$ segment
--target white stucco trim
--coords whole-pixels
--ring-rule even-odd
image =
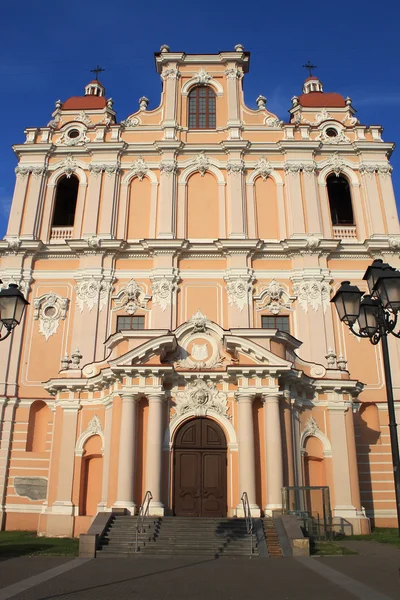
[[[306,428],[301,434],[300,441],[300,447],[301,451],[305,450],[305,444],[306,440],[310,437],[315,437],[320,440],[323,446],[323,454],[325,458],[332,458],[332,449],[331,444],[327,436],[320,430],[312,432]]]
[[[341,172],[348,177],[350,181],[352,186],[356,186],[357,187],[361,185],[354,170],[347,166],[341,166]],[[326,179],[330,174],[334,172],[334,168],[329,164],[322,168],[318,176],[318,185],[322,186],[326,184]]]
[[[121,183],[123,185],[129,185],[134,178],[139,176],[133,171],[128,171],[124,176]],[[153,184],[158,185],[159,182],[154,172],[150,169],[149,168],[144,176],[145,177],[146,177],[150,180],[151,184]]]
[[[173,417],[165,431],[164,440],[164,444],[163,446],[165,450],[169,450],[172,446],[176,434],[180,426],[186,421],[192,418],[198,417],[195,410],[193,409],[178,417],[178,416]],[[228,446],[228,450],[236,451],[238,448],[238,443],[235,429],[228,418],[215,412],[211,412],[206,415],[206,417],[217,422],[223,429],[227,439]]]
[[[56,186],[58,181],[61,177],[65,175],[65,171],[60,164],[52,174],[48,182],[47,186]],[[87,185],[87,177],[84,169],[78,166],[75,170],[73,174],[77,176],[81,185]]]
[[[197,164],[191,164],[182,172],[180,176],[178,181],[178,185],[186,185],[189,178],[192,174],[199,171]],[[218,185],[225,185],[226,183],[223,175],[221,170],[210,162],[207,168],[207,172],[212,173],[216,177]]]
[[[254,169],[248,176],[246,180],[246,185],[255,185],[255,182],[258,177],[261,176],[261,169]],[[267,176],[274,180],[277,185],[282,185],[285,183],[284,182],[280,174],[274,170]]]
[[[185,83],[181,88],[181,92],[182,96],[187,96],[192,88],[199,85],[198,74]],[[217,96],[223,96],[223,88],[221,84],[216,80],[213,77],[206,85],[213,88]]]
[[[76,443],[75,452],[75,456],[82,456],[84,451],[84,446],[88,439],[96,435],[100,436],[102,441],[101,454],[104,455],[104,450],[105,440],[103,432],[99,431],[95,433],[91,431],[86,430],[81,434]]]

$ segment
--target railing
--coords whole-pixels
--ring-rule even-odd
[[[150,491],[146,491],[145,495],[138,514],[136,526],[135,525],[136,533],[135,548],[135,552],[139,552],[139,544],[138,537],[139,533],[144,533],[144,520],[148,515],[150,502],[153,497]]]
[[[334,239],[348,239],[357,240],[357,233],[355,225],[333,225],[333,235]]]
[[[253,556],[253,534],[254,524],[253,519],[251,513],[247,492],[243,492],[241,499],[243,507],[243,510],[246,521],[246,528],[247,532],[250,537],[250,555]]]
[[[51,229],[50,242],[55,242],[59,240],[71,239],[73,235],[73,227],[52,227]]]

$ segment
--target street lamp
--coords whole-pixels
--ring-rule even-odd
[[[9,287],[0,291],[0,341],[2,341],[8,337],[16,326],[20,324],[26,307],[29,303],[24,297],[16,284],[9,284]],[[1,333],[4,326],[6,332],[2,337]],[[2,282],[0,279],[0,285]]]
[[[378,258],[368,268],[363,277],[367,282],[370,294],[365,294],[356,286],[352,286],[349,281],[344,281],[331,301],[335,304],[340,320],[345,323],[357,337],[369,338],[370,342],[375,345],[382,340],[382,346],[389,420],[389,425],[392,453],[398,526],[400,536],[400,460],[393,392],[387,337],[389,333],[400,339],[400,332],[395,332],[400,306],[400,272]],[[358,331],[353,327],[358,324]]]

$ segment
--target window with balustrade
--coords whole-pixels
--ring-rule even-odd
[[[216,129],[216,97],[212,88],[205,86],[199,86],[194,88],[193,88],[189,94],[189,114],[188,125],[189,129]]]
[[[68,177],[64,176],[59,179],[56,188],[54,206],[51,229],[51,239],[67,239],[72,237],[72,232],[74,224],[79,184],[79,179],[74,175]]]
[[[332,223],[334,225],[354,225],[354,220],[349,182],[344,176],[332,174],[327,179],[327,186],[330,208]]]

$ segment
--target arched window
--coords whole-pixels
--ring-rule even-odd
[[[327,182],[327,187],[330,206],[331,217],[333,225],[354,225],[354,221],[349,182],[344,176],[328,175]]]
[[[55,202],[52,224],[53,227],[66,227],[74,225],[74,221],[79,184],[79,179],[73,175],[69,178],[64,176],[58,180],[56,189]]]
[[[210,87],[204,86],[198,86],[191,90],[189,94],[189,123],[188,125],[190,129],[216,129],[216,99],[214,91]]]

